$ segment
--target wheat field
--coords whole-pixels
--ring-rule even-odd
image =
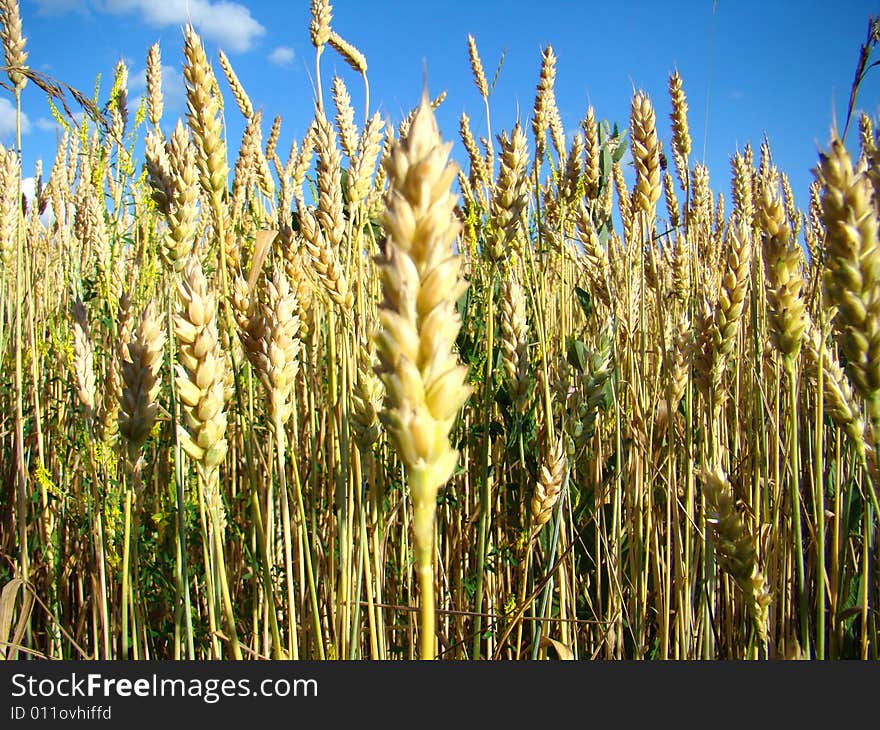
[[[64,129],[51,169],[37,171],[33,199],[21,197],[21,132],[0,161],[0,657],[71,659],[875,659],[880,657],[877,442],[880,431],[880,141],[868,116],[852,115],[856,92],[880,35],[875,18],[862,48],[845,129],[832,132],[817,161],[803,212],[768,143],[730,151],[730,169],[709,171],[692,151],[685,83],[676,71],[668,79],[672,137],[659,140],[653,100],[638,90],[619,132],[590,106],[574,136],[564,130],[554,92],[556,58],[550,45],[536,62],[535,104],[514,127],[477,141],[464,114],[458,130],[439,129],[434,111],[446,98],[411,89],[412,113],[391,121],[370,106],[367,58],[335,30],[329,0],[312,0],[309,37],[314,48],[314,117],[308,129],[291,130],[255,109],[225,54],[210,60],[194,27],[182,31],[187,114],[177,121],[164,117],[160,45],[147,55],[147,92],[138,108],[128,104],[128,67],[117,63],[110,89],[93,99],[28,67],[27,38],[16,0],[0,0],[7,94],[21,114],[21,91],[30,83],[44,92]],[[465,47],[483,107],[473,111],[491,129],[491,89],[473,35]],[[325,54],[335,54],[363,80],[365,109],[355,109],[342,78],[327,79]],[[241,113],[246,125],[240,143],[227,137],[224,119]],[[450,157],[456,133],[464,158]]]

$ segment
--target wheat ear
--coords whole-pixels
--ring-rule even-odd
[[[122,390],[120,394],[119,431],[129,444],[129,462],[133,465],[138,462],[141,449],[154,424],[158,408],[157,398],[160,385],[160,375],[165,337],[162,321],[154,301],[151,301],[144,310],[133,336],[127,343],[121,365]]]
[[[508,378],[511,399],[518,411],[523,412],[527,405],[530,385],[528,347],[528,327],[526,315],[526,300],[523,288],[513,271],[509,271],[503,282],[500,303],[501,356],[503,366]]]
[[[691,152],[692,142],[687,117],[688,107],[680,73],[676,70],[670,77],[668,86],[672,107],[670,117],[672,125],[672,143],[673,159],[681,189],[686,190],[688,186],[688,158]]]
[[[655,114],[651,103],[646,94],[639,92],[633,98],[631,109],[631,138],[632,152],[636,173],[636,182],[632,197],[633,214],[641,213],[649,236],[655,213],[655,207],[661,193],[660,167],[659,162],[660,146],[657,136]]]
[[[873,186],[867,176],[854,170],[849,154],[841,141],[835,138],[829,152],[821,156],[820,175],[822,183],[822,217],[826,230],[825,289],[829,303],[839,307],[835,321],[840,337],[840,344],[847,361],[847,373],[859,394],[866,400],[876,439],[880,431],[880,253],[877,215],[872,199]]]
[[[379,310],[381,331],[377,339],[379,374],[385,385],[387,394],[383,416],[391,439],[406,468],[413,503],[416,569],[420,580],[422,608],[421,658],[434,658],[433,561],[434,516],[438,489],[452,476],[459,454],[449,443],[450,428],[472,390],[465,383],[467,368],[458,364],[454,346],[461,324],[455,303],[467,286],[459,277],[461,262],[452,245],[459,228],[453,213],[456,199],[450,188],[457,169],[447,162],[452,143],[443,143],[428,98],[424,95],[406,139],[395,144],[386,163],[390,185],[384,222],[387,234],[378,260],[384,297]]]
[[[218,58],[223,72],[232,93],[237,106],[245,119],[249,119],[255,113],[250,99],[243,86],[239,80],[228,58],[221,49],[218,53]]]
[[[468,46],[469,56],[472,72],[474,82],[482,98],[486,100],[489,94],[489,89],[481,60],[477,49],[476,42],[473,36],[468,34]]]
[[[152,125],[157,128],[160,123],[164,109],[164,102],[162,88],[162,70],[160,45],[158,42],[149,48],[146,66],[147,106],[148,117]]]
[[[14,149],[5,150],[0,144],[0,262],[4,268],[10,267],[15,257],[16,241],[16,231],[18,223],[18,207],[20,203],[18,192],[18,180],[20,172],[18,157]]]
[[[499,173],[492,190],[492,196],[490,206],[490,217],[492,224],[492,232],[487,250],[490,259],[497,261],[506,256],[508,247],[518,233],[527,197],[528,181],[526,174],[528,163],[527,138],[521,127],[517,122],[509,138],[505,132],[498,137],[501,151]]]
[[[27,78],[21,71],[26,69],[25,63],[29,54],[24,50],[26,41],[22,32],[22,23],[19,8],[18,0],[0,0],[0,39],[3,44],[8,77],[19,94],[27,84]]]
[[[201,40],[192,27],[188,25],[185,30],[185,58],[184,75],[186,83],[188,121],[198,153],[197,162],[200,183],[208,196],[217,201],[226,192],[228,169],[225,140],[222,130],[219,93],[215,95],[212,90],[217,87],[217,81],[207,59]]]
[[[720,567],[732,577],[744,595],[753,624],[762,642],[767,642],[767,625],[771,598],[763,575],[758,566],[755,538],[747,529],[735,506],[733,491],[723,471],[718,465],[712,468],[704,468],[701,474],[702,490],[706,500],[707,520],[711,527],[715,544],[715,557]]]
[[[767,181],[763,187],[759,208],[762,221],[763,252],[767,289],[767,302],[772,326],[771,335],[774,344],[782,355],[785,371],[793,372],[801,347],[807,324],[806,306],[801,291],[804,281],[800,271],[801,249],[792,242],[793,236],[774,183]]]
[[[536,536],[539,531],[550,519],[554,508],[560,497],[567,460],[564,448],[564,436],[560,436],[553,447],[545,454],[540,469],[539,477],[535,488],[531,503],[532,529],[532,535]]]
[[[71,305],[71,312],[73,320],[73,361],[76,380],[76,391],[77,397],[85,412],[87,422],[90,429],[95,406],[96,384],[94,369],[94,363],[93,348],[90,337],[90,330],[87,311],[81,298],[77,297]]]
[[[225,411],[226,393],[227,360],[220,346],[217,322],[217,299],[215,291],[210,286],[197,259],[192,256],[177,287],[181,310],[174,318],[174,327],[178,345],[175,383],[181,406],[182,423],[179,427],[180,443],[186,453],[195,463],[210,523],[227,624],[232,652],[236,660],[241,658],[223,553],[223,535],[226,524],[226,515],[219,488],[219,468],[226,456],[228,443],[225,437],[227,418]]]

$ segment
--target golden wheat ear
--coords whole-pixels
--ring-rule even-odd
[[[767,627],[771,597],[763,574],[758,567],[756,539],[749,531],[736,509],[732,488],[723,470],[717,465],[711,468],[706,467],[701,471],[702,490],[706,500],[707,512],[706,518],[711,528],[715,546],[715,557],[720,567],[733,578],[745,597],[748,611],[756,631],[763,644],[768,640]]]
[[[144,310],[134,334],[126,346],[121,368],[122,386],[120,397],[119,432],[130,444],[130,453],[136,454],[144,444],[154,424],[158,408],[157,398],[161,381],[160,375],[165,339],[162,319],[155,302],[151,300]]]
[[[384,220],[387,235],[378,261],[384,297],[378,312],[381,329],[376,341],[379,363],[377,370],[385,385],[386,397],[382,415],[391,440],[407,470],[413,504],[416,565],[422,591],[422,621],[421,654],[424,659],[434,657],[433,574],[434,517],[438,490],[452,475],[459,456],[448,440],[453,423],[472,390],[465,383],[467,368],[460,365],[454,347],[461,323],[455,304],[466,285],[459,276],[461,261],[453,246],[459,227],[454,217],[455,197],[450,189],[457,170],[447,161],[452,144],[442,142],[430,102],[425,95],[405,139],[395,144],[385,162],[389,183]]]
[[[869,414],[876,434],[880,428],[880,291],[880,242],[878,238],[878,219],[872,198],[873,187],[866,174],[855,171],[848,152],[841,141],[835,137],[827,154],[822,154],[818,173],[822,184],[822,217],[826,232],[825,290],[829,303],[838,307],[835,323],[841,348],[847,359],[847,373],[859,394],[867,401]]]
[[[26,62],[28,54],[25,50],[26,39],[23,35],[18,0],[0,0],[0,39],[3,45],[7,70],[7,74],[17,93],[21,92],[27,84],[27,78],[21,71],[27,69]]]

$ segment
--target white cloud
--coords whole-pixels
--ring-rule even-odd
[[[204,37],[218,43],[228,51],[243,52],[251,49],[258,38],[264,35],[267,29],[251,15],[250,10],[241,3],[228,0],[34,0],[41,15],[57,15],[72,12],[87,14],[90,10],[115,14],[137,14],[144,23],[160,28],[178,26],[191,22]]]
[[[225,0],[160,0],[104,0],[100,7],[106,11],[117,14],[137,13],[145,23],[158,27],[180,26],[192,21],[198,32],[207,38],[215,41],[228,50],[241,52],[249,50],[257,39],[265,33],[265,29],[251,14],[249,9],[243,5]]]
[[[36,120],[35,125],[39,130],[44,131],[54,131],[59,129],[60,127],[54,119],[44,118],[46,117],[41,117]]]
[[[164,108],[170,110],[177,110],[183,108],[185,103],[186,93],[183,74],[172,66],[162,64],[162,91]],[[130,107],[135,110],[140,102],[140,93],[146,90],[146,69],[134,71],[130,74],[129,89],[134,96],[130,102]]]
[[[16,108],[6,97],[0,97],[0,138],[5,138],[8,136],[14,136],[16,132]],[[21,128],[22,134],[29,134],[31,126],[27,115],[22,111],[21,122]]]
[[[59,132],[63,131],[63,127],[52,118],[40,117],[35,121],[34,125],[38,130],[46,132]],[[62,111],[62,116],[71,128],[79,128],[86,117],[85,111],[79,110],[72,112],[73,120],[66,113]]]
[[[293,62],[295,54],[292,48],[284,46],[279,46],[272,50],[267,59],[272,63],[281,66],[289,65]]]

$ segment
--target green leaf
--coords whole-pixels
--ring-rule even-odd
[[[575,368],[582,372],[585,370],[588,356],[584,343],[569,337],[567,349],[567,361]]]
[[[471,290],[469,287],[460,295],[456,303],[456,308],[459,315],[463,320],[467,316],[467,311],[471,298]]]
[[[594,311],[593,307],[592,298],[589,292],[578,286],[575,286],[575,293],[579,303],[586,317],[589,319],[592,315]]]
[[[349,170],[346,168],[340,168],[340,183],[344,207],[344,210],[347,210],[350,201],[348,191],[348,181]]]
[[[613,156],[614,162],[620,162],[627,150],[627,143],[622,139],[619,140],[617,148],[616,148]]]
[[[610,181],[611,170],[612,166],[612,158],[607,147],[603,147],[600,156],[600,169],[602,178],[607,181]]]

